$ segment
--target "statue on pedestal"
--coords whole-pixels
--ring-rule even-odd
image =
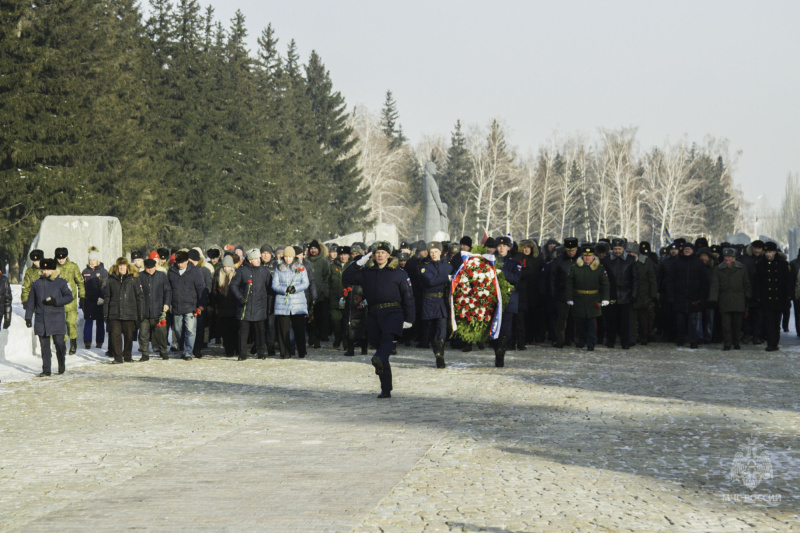
[[[424,238],[427,243],[436,239],[435,235],[440,232],[448,235],[449,241],[449,220],[447,212],[448,208],[446,204],[442,202],[439,193],[439,189],[435,177],[437,170],[436,164],[432,162],[427,162],[424,168],[423,187],[423,192],[425,204],[425,219]]]

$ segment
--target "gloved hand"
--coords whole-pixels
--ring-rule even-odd
[[[85,298],[81,297],[80,299],[79,297],[79,306],[82,310],[84,308],[85,302]]]
[[[43,301],[44,305],[53,306],[57,305],[56,304],[55,300],[51,297],[49,297]]]
[[[364,266],[369,260],[372,255],[371,251],[360,258],[356,263],[359,266]]]
[[[30,319],[26,319],[25,321],[27,329],[32,327],[32,321]]]
[[[104,299],[102,298],[98,298],[97,303],[97,305],[101,306],[104,305]]]
[[[603,307],[608,306],[610,302],[607,300],[602,300],[601,302],[601,306]]]
[[[408,329],[412,327],[414,325],[411,323],[407,322],[403,322],[403,329]]]
[[[289,294],[293,294],[297,291],[296,290],[295,286],[291,285],[286,289],[286,293]]]
[[[241,297],[239,301],[240,305],[245,305],[247,300],[245,297]]]
[[[572,306],[574,305],[574,301],[568,301],[566,302],[568,306]]]

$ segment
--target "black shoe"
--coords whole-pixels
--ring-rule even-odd
[[[613,349],[614,348],[614,344],[605,344],[606,348],[611,349]]]
[[[374,356],[370,359],[373,366],[374,366],[376,375],[381,376],[383,373],[384,368],[383,367],[383,363],[379,357],[378,356]]]
[[[110,350],[106,351],[104,355],[108,357],[112,357],[114,355],[112,355]]]
[[[741,348],[739,344],[734,344],[733,348],[736,350],[740,350]]]
[[[436,363],[436,367],[440,369],[445,368],[444,351],[445,345],[445,341],[441,339],[436,339],[438,340],[433,341],[433,349],[435,357]]]
[[[699,347],[697,343],[691,343],[690,346],[691,349],[698,349]]]
[[[499,368],[504,366],[504,357],[508,343],[508,337],[502,336],[496,341],[494,350],[495,352],[495,366]]]
[[[91,342],[84,342],[84,345],[85,349],[90,349],[91,347]]]
[[[103,344],[104,343],[97,343],[96,346],[96,348],[102,348]]]
[[[725,351],[729,351],[731,350],[731,346],[729,345],[724,345],[722,350]]]
[[[642,345],[646,345],[645,346],[649,343],[647,341],[643,341],[638,344]]]
[[[194,358],[191,356],[190,356],[186,355],[188,356],[183,356],[182,359],[186,361],[190,361]]]
[[[70,346],[69,353],[70,355],[74,355],[76,353],[77,349],[77,339],[70,339]]]
[[[160,356],[162,360],[168,360],[169,358],[168,354],[164,353],[160,353]]]
[[[42,373],[38,374],[38,377],[47,377],[51,376],[51,373],[49,372],[40,372]]]
[[[764,340],[756,337],[753,337],[752,342],[753,345],[759,345],[764,343]]]
[[[338,349],[341,345],[341,341],[339,340],[335,340],[332,347],[335,349]]]
[[[554,342],[552,343],[552,347],[561,349],[562,348],[564,347],[564,343]]]
[[[397,355],[397,351],[396,344],[394,344],[393,348],[390,354],[391,355]]]
[[[313,348],[318,349],[322,348],[321,347],[321,345],[319,341],[318,341],[313,344]]]
[[[478,342],[477,344],[477,348],[480,350],[484,350],[485,348],[485,343],[483,342]]]
[[[766,349],[766,351],[770,352],[774,351],[778,351],[778,346],[767,346]]]
[[[345,356],[349,356],[351,357],[355,355],[354,350],[352,349],[348,349],[344,354]]]
[[[150,360],[149,355],[145,354],[143,354],[138,362],[145,362]]]
[[[237,360],[240,361],[244,361],[248,359],[248,356],[246,355],[240,355]]]
[[[382,392],[381,394],[376,397],[379,399],[391,398],[391,393],[389,392]]]
[[[625,350],[628,350],[629,349],[629,345],[622,345],[621,348]]]
[[[517,349],[519,351],[524,351],[526,350],[526,346],[525,345],[519,346],[518,344]]]
[[[592,345],[591,347],[587,347],[587,351],[594,351],[594,347]]]
[[[58,374],[61,375],[65,373],[65,366],[59,365],[58,368]]]
[[[305,358],[306,354],[304,353],[300,354],[298,354],[298,358]]]
[[[586,345],[583,343],[576,343],[576,348],[581,349]]]

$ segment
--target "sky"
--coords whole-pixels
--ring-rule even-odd
[[[357,104],[378,114],[390,89],[397,103],[399,122],[413,146],[425,136],[449,137],[457,120],[486,127],[494,118],[506,125],[507,141],[523,155],[534,153],[552,137],[578,134],[596,142],[599,128],[637,127],[641,149],[685,139],[702,143],[706,136],[728,140],[729,154],[736,157],[735,181],[742,187],[746,198],[779,206],[788,172],[800,172],[800,2],[794,1],[522,1],[311,0],[307,1],[211,0],[217,18],[227,27],[237,9],[245,15],[251,52],[255,53],[257,37],[271,22],[282,51],[293,38],[304,63],[315,49],[330,72],[335,89],[342,93],[350,109]]]

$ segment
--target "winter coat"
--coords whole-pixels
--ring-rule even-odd
[[[274,315],[308,315],[307,301],[304,292],[310,285],[308,270],[300,259],[296,258],[291,264],[281,263],[276,267],[272,282],[272,288],[276,294]],[[295,287],[295,292],[287,295],[287,289],[291,286]]]
[[[540,303],[539,286],[540,280],[544,266],[544,261],[539,253],[538,248],[534,248],[532,255],[526,255],[522,253],[517,254],[515,258],[522,266],[522,273],[521,278],[516,287],[519,296],[519,311],[526,311],[533,308]]]
[[[169,306],[172,300],[172,290],[166,274],[157,270],[151,275],[144,271],[139,274],[139,280],[142,288],[145,306],[144,318],[150,319],[159,318],[163,311],[164,304]]]
[[[610,284],[610,299],[618,304],[632,304],[637,300],[639,283],[638,272],[635,258],[623,252],[623,255],[618,257],[614,253],[604,258],[603,264],[608,275]]]
[[[422,293],[421,320],[427,320],[441,318],[447,318],[449,307],[447,303],[449,296],[449,275],[452,274],[452,266],[448,262],[442,261],[432,261],[429,256],[421,262],[419,268],[420,280],[422,287]]]
[[[188,262],[186,270],[182,276],[176,264],[169,268],[168,273],[168,278],[172,291],[171,313],[174,315],[181,315],[193,313],[200,307],[205,307],[207,303],[208,292],[203,275],[199,268]]]
[[[104,317],[106,321],[115,320],[141,322],[145,317],[145,305],[142,287],[138,278],[138,269],[133,265],[128,265],[128,273],[121,275],[115,266],[111,270],[104,288]]]
[[[576,263],[577,259],[577,255],[571,259],[566,252],[552,262],[549,279],[549,290],[548,294],[557,302],[563,302],[567,301],[565,295],[567,278],[572,265]]]
[[[272,278],[269,267],[261,265],[256,268],[248,263],[242,265],[236,272],[229,286],[229,294],[232,292],[237,301],[236,319],[252,322],[263,321],[267,319],[269,306],[271,302],[270,293]]]
[[[594,318],[602,316],[601,307],[601,301],[610,299],[610,283],[604,267],[596,257],[591,264],[585,264],[582,258],[579,258],[569,271],[565,289],[566,301],[573,301],[572,316],[576,318]]]
[[[85,293],[84,280],[80,269],[77,264],[67,258],[64,264],[58,267],[61,277],[67,281],[74,296],[74,298],[72,302],[66,306],[66,311],[77,311],[78,307],[78,300],[85,297]]]
[[[364,296],[368,303],[368,320],[375,327],[380,327],[379,331],[395,337],[402,336],[403,322],[414,323],[415,319],[415,307],[414,298],[411,288],[411,281],[405,271],[399,268],[399,261],[393,256],[383,268],[379,267],[372,257],[363,267],[354,262],[346,269],[343,275],[343,284],[348,285],[362,285]]]
[[[330,264],[327,257],[327,249],[324,244],[320,244],[322,249],[319,255],[315,256],[308,256],[306,260],[310,266],[310,269],[313,276],[317,291],[317,295],[314,300],[328,300],[329,296],[329,288],[331,272],[330,269]]]
[[[668,281],[671,275],[671,272],[674,267],[679,256],[672,257],[674,256],[667,255],[659,262],[658,267],[657,278],[659,294],[664,296],[669,301],[668,290]]]
[[[32,283],[39,279],[40,275],[40,269],[33,264],[28,268],[24,272],[22,287],[21,292],[21,300],[23,307],[26,303],[31,289]]]
[[[783,311],[794,294],[794,289],[792,282],[791,268],[786,261],[777,257],[771,262],[765,258],[756,263],[752,287],[754,300],[759,303],[762,308],[773,311]]]
[[[239,307],[240,307],[239,300],[229,286],[234,282],[232,278],[226,292],[221,284],[220,277],[224,272],[223,268],[219,268],[215,273],[212,282],[212,291],[210,297],[210,302],[214,307],[218,316],[225,318],[231,318],[241,316],[236,314]],[[234,275],[239,270],[234,270]],[[269,291],[271,294],[271,286]]]
[[[636,261],[636,265],[638,273],[638,286],[637,297],[633,307],[639,308],[646,307],[648,303],[657,299],[658,293],[658,288],[656,268],[653,262],[645,254],[640,254]]]
[[[27,299],[25,316],[26,320],[32,320],[35,312],[34,333],[39,336],[66,335],[66,314],[64,306],[75,300],[66,280],[60,277],[60,272],[57,268],[47,277],[42,276],[31,284],[30,292]],[[53,298],[55,306],[45,305],[44,301],[48,298]]]
[[[736,260],[730,265],[723,262],[712,271],[712,279],[709,294],[709,301],[716,302],[720,313],[730,313],[735,312],[742,313],[746,312],[747,301],[751,298],[751,287],[745,266]]]
[[[85,301],[83,309],[85,319],[96,320],[104,320],[103,306],[97,303],[98,299],[103,298],[103,287],[108,277],[108,273],[101,262],[95,268],[88,266],[82,272],[82,276],[84,281],[85,295]]]
[[[503,307],[503,313],[510,313],[514,314],[518,313],[519,307],[519,294],[517,290],[517,286],[522,276],[522,265],[512,257],[511,252],[504,257],[499,254],[495,254],[496,259],[495,264],[495,269],[500,273],[501,271],[504,277],[512,286],[507,307]]]
[[[668,299],[672,302],[674,311],[686,313],[703,311],[703,302],[707,297],[710,284],[708,276],[708,270],[701,260],[695,255],[688,256],[682,255],[677,257],[669,271],[669,277],[667,281]]]
[[[367,303],[364,297],[363,288],[359,285],[351,285],[348,289],[343,317],[346,328],[345,338],[349,340],[361,340],[366,338]],[[347,269],[354,262],[350,261],[346,266]]]
[[[332,309],[339,309],[339,300],[344,296],[343,293],[344,286],[342,282],[342,275],[349,263],[344,264],[337,258],[332,264],[330,269],[329,288],[328,292],[329,296],[329,307]]]
[[[3,314],[3,327],[7,329],[10,325],[11,321],[11,313],[12,295],[8,278],[4,275],[0,274],[0,310]]]

